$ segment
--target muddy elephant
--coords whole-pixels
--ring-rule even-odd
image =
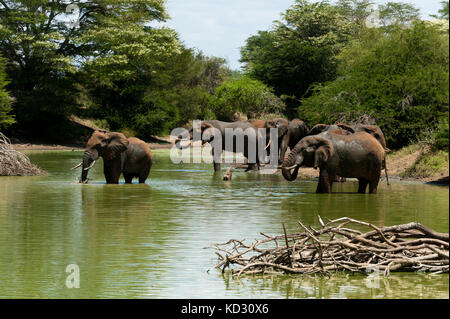
[[[213,163],[214,171],[220,171],[221,167],[221,154],[214,154],[214,149],[222,151],[225,151],[237,153],[242,153],[244,157],[248,159],[248,164],[247,171],[251,170],[258,169],[261,162],[258,150],[258,140],[263,138],[260,134],[257,128],[247,121],[226,122],[215,120],[208,121],[202,121],[199,127],[194,127],[189,130],[189,138],[191,142],[194,141],[196,135],[202,141],[202,145],[209,143],[212,147],[213,156],[215,159]],[[232,145],[227,144],[226,132],[232,132]],[[178,144],[183,137],[179,136],[178,140],[174,143]]]
[[[278,162],[281,163],[283,162],[288,146],[292,150],[295,146],[302,138],[306,136],[309,130],[304,122],[298,119],[293,120],[288,122],[287,120],[283,119],[275,119],[266,121],[265,129],[269,129],[266,132],[270,145],[270,128],[277,128],[278,140]]]
[[[148,144],[137,138],[132,137],[128,138],[121,133],[101,131],[95,131],[88,141],[83,156],[82,162],[72,169],[82,167],[82,172],[80,182],[87,183],[87,177],[89,169],[93,167],[96,161],[99,157],[103,157],[104,167],[104,174],[107,184],[118,184],[120,176],[122,172],[126,183],[131,183],[133,178],[136,177],[139,179],[139,183],[144,183],[148,177],[153,161],[153,156]]]
[[[337,133],[333,133],[331,129],[320,134],[306,137],[302,139],[286,157],[282,165],[282,175],[289,181],[296,180],[300,166],[319,168],[320,172],[319,181],[316,191],[318,193],[331,193],[333,181],[335,181],[336,175],[348,178],[357,178],[359,182],[358,193],[365,193],[368,184],[369,186],[369,193],[376,193],[381,173],[385,152],[383,148],[377,140],[371,135],[365,132],[357,132],[349,135]]]

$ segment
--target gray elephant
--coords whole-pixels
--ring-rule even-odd
[[[193,142],[196,134],[202,141],[202,145],[209,142],[213,148],[213,156],[216,155],[214,163],[214,171],[220,171],[221,163],[219,154],[214,154],[214,149],[215,149],[237,153],[242,153],[248,160],[248,170],[258,169],[261,161],[258,151],[258,140],[264,138],[252,124],[247,121],[226,122],[215,120],[208,121],[202,121],[200,127],[194,127],[189,130],[189,139]],[[232,145],[227,145],[226,132],[233,132],[232,141]],[[182,138],[181,135],[175,143],[178,144]],[[216,134],[220,134],[221,138],[217,138]],[[241,148],[237,148],[239,144]]]
[[[123,173],[126,183],[131,183],[133,178],[136,177],[139,179],[139,183],[145,183],[153,163],[153,155],[148,145],[142,140],[133,137],[127,138],[121,133],[101,131],[95,131],[90,138],[87,143],[86,149],[83,155],[82,162],[73,168],[74,169],[82,166],[81,183],[87,183],[87,177],[89,169],[93,167],[97,159],[102,156],[104,164],[104,176],[108,184],[118,184],[121,173]]]
[[[331,129],[338,134],[352,134],[356,132],[365,132],[371,135],[378,141],[385,151],[385,154],[391,151],[386,147],[386,142],[384,134],[379,126],[375,125],[361,124],[352,125],[342,124],[331,125],[323,124],[317,124],[308,132],[307,136],[316,135]],[[389,185],[389,180],[386,160],[386,156],[385,156],[382,167],[385,171],[386,179],[387,184]],[[338,130],[341,129],[341,131]]]
[[[357,178],[359,182],[358,193],[365,193],[368,184],[369,186],[369,193],[376,193],[381,173],[382,166],[385,155],[385,151],[378,141],[371,135],[365,132],[358,132],[351,134],[342,134],[338,126],[332,126],[326,131],[317,135],[309,136],[302,139],[286,157],[282,165],[282,175],[289,181],[295,180],[298,174],[298,171],[301,166],[320,168],[319,182],[316,191],[318,193],[331,193],[333,183],[337,175],[349,178]]]
[[[277,128],[278,138],[278,162],[281,163],[283,162],[288,146],[292,150],[299,141],[308,134],[308,128],[304,122],[298,119],[295,119],[289,122],[284,119],[275,119],[266,121],[265,128],[268,129],[266,132],[270,145],[270,128]]]

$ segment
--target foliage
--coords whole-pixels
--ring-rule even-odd
[[[449,1],[441,1],[442,7],[440,10],[438,10],[439,15],[430,15],[433,17],[440,19],[444,19],[449,20]]]
[[[420,155],[414,163],[404,171],[401,175],[403,177],[417,177],[421,178],[428,177],[432,176],[438,173],[442,173],[445,177],[445,173],[448,177],[449,159],[449,155],[448,151],[437,150],[437,151],[426,152]]]
[[[355,24],[348,19],[344,19],[342,8],[330,4],[326,1],[312,3],[302,0],[297,0],[295,4],[282,15],[283,21],[276,21],[272,30],[266,31],[259,31],[257,35],[252,36],[247,39],[246,44],[241,50],[241,62],[245,62],[245,70],[251,76],[274,88],[276,95],[290,97],[287,101],[289,105],[297,104],[296,100],[304,95],[312,83],[329,81],[335,78],[337,65],[335,55],[354,31],[351,27]],[[347,10],[351,7],[348,3]]]
[[[436,150],[444,150],[449,151],[449,125],[448,118],[445,118],[440,124],[437,131],[435,133],[434,138],[433,149]]]
[[[0,52],[7,60],[7,72],[11,80],[9,88],[18,101],[14,104],[15,113],[20,124],[29,131],[28,122],[38,123],[49,118],[56,120],[77,111],[80,106],[78,102],[79,87],[77,83],[80,79],[77,71],[81,65],[95,74],[102,85],[113,86],[113,80],[122,80],[137,76],[137,69],[159,63],[179,46],[173,31],[163,28],[159,29],[148,27],[150,21],[163,21],[168,17],[165,11],[163,0],[143,0],[125,1],[109,0],[97,1],[75,0],[70,2],[79,8],[78,23],[68,23],[66,11],[68,5],[67,1],[30,0],[14,1],[5,0],[0,2]]]
[[[6,80],[6,75],[4,71],[4,64],[3,59],[0,55],[0,129],[3,129],[9,126],[15,122],[14,116],[10,113],[12,109],[11,105],[12,103],[12,99],[9,95],[5,88],[8,83]]]
[[[394,26],[388,31],[381,29],[367,29],[361,37],[352,41],[339,55],[339,77],[334,81],[313,86],[313,96],[303,99],[298,115],[311,123],[326,122],[331,123],[344,116],[349,122],[364,113],[376,118],[377,124],[385,131],[389,146],[395,148],[406,145],[413,139],[419,138],[427,128],[437,126],[441,118],[448,115],[449,55],[449,42],[448,33],[443,31],[439,26],[422,21],[414,21],[410,27]]]
[[[213,104],[213,110],[219,120],[232,121],[236,112],[244,113],[249,118],[258,118],[267,113],[279,113],[284,110],[285,106],[281,99],[276,96],[269,87],[257,80],[251,79],[248,75],[235,78],[231,78],[225,81],[221,86],[216,89]]]
[[[228,76],[229,71],[225,64],[225,60],[213,57],[206,57],[201,53],[196,53],[192,50],[181,47],[170,55],[159,58],[160,62],[154,65],[146,64],[133,70],[134,74],[126,77],[122,75],[121,79],[113,78],[106,85],[101,74],[96,72],[103,67],[90,65],[84,71],[86,78],[85,90],[90,98],[87,102],[90,107],[83,113],[93,117],[106,119],[111,129],[116,130],[126,129],[134,130],[138,137],[147,138],[151,135],[170,132],[171,128],[182,125],[190,120],[198,118],[205,118],[213,116],[209,110],[212,97],[210,93]],[[109,66],[109,70],[114,71],[115,67]],[[130,57],[129,61],[134,61],[134,57]],[[121,67],[117,67],[119,73]]]

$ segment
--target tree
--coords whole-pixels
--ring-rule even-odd
[[[390,147],[395,148],[407,145],[410,141],[421,137],[430,128],[436,128],[442,118],[448,118],[449,84],[449,42],[448,29],[444,30],[440,26],[424,21],[416,21],[406,28],[400,25],[394,26],[388,31],[382,29],[367,29],[361,37],[352,41],[339,55],[339,77],[334,81],[314,86],[313,95],[303,100],[299,110],[299,116],[310,123],[332,123],[338,121],[353,121],[364,115],[374,118],[379,126],[384,130]]]
[[[105,0],[101,1],[75,0],[70,2],[79,12],[76,23],[69,23],[67,14],[68,2],[57,0],[27,0],[17,1],[1,0],[0,5],[0,52],[7,60],[7,72],[11,81],[9,88],[17,100],[14,106],[19,123],[32,122],[40,122],[53,117],[63,116],[77,110],[78,78],[77,70],[81,65],[95,73],[102,85],[112,86],[114,81],[122,81],[135,76],[141,67],[161,63],[164,59],[180,46],[173,31],[165,28],[158,29],[148,26],[151,21],[163,21],[168,17],[165,11],[163,0]]]
[[[135,57],[129,56],[130,63],[124,67],[132,71],[129,76],[111,77],[109,82],[105,83],[101,65],[87,65],[84,70],[85,80],[84,89],[87,93],[89,106],[85,113],[92,117],[106,119],[111,129],[116,130],[126,129],[137,136],[144,138],[161,133],[169,133],[173,127],[182,125],[193,119],[215,117],[210,107],[213,92],[225,79],[231,73],[225,64],[225,60],[214,57],[206,57],[201,53],[181,47],[177,50],[168,55],[153,60],[161,63],[141,63],[139,68],[131,69],[130,65],[138,64],[142,59],[135,61]],[[115,72],[116,66],[110,66],[104,71]],[[123,72],[123,68],[119,66],[117,72]]]
[[[348,39],[352,32],[352,21],[344,18],[342,8],[330,4],[326,1],[312,3],[301,0],[297,0],[295,4],[282,15],[282,21],[276,21],[272,30],[266,31],[259,31],[258,34],[247,39],[246,44],[241,50],[241,62],[245,63],[244,70],[251,76],[274,88],[276,95],[290,97],[287,101],[290,115],[294,115],[292,111],[298,104],[298,99],[304,96],[312,83],[329,81],[335,78],[337,65],[335,57],[341,47]]]
[[[274,113],[279,114],[284,110],[285,106],[282,100],[273,94],[272,90],[260,81],[251,79],[248,75],[235,78],[231,78],[226,81],[219,87],[216,90],[213,103],[213,110],[219,120],[230,121],[234,120],[235,113],[238,112],[245,114],[249,118],[257,118],[269,113]]]
[[[440,19],[444,19],[449,20],[449,1],[441,1],[442,7],[440,10],[438,10],[439,15],[431,15],[432,17]]]
[[[6,80],[6,74],[4,71],[4,62],[2,57],[0,55],[0,130],[5,128],[9,126],[15,122],[14,116],[10,113],[12,109],[11,104],[12,104],[12,100],[8,93],[5,89],[5,87],[8,83]]]

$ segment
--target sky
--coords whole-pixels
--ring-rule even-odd
[[[280,19],[280,14],[294,4],[295,0],[166,0],[166,8],[172,19],[162,25],[167,26],[176,30],[186,46],[200,50],[205,54],[225,58],[232,69],[239,70],[241,66],[239,62],[240,56],[240,47],[244,46],[246,39],[250,36],[256,34],[258,30],[268,30],[272,25],[272,21]],[[421,10],[422,18],[429,19],[429,14],[436,14],[441,7],[440,0],[410,0],[405,2],[412,4]],[[385,3],[388,1],[373,0],[377,3]]]

